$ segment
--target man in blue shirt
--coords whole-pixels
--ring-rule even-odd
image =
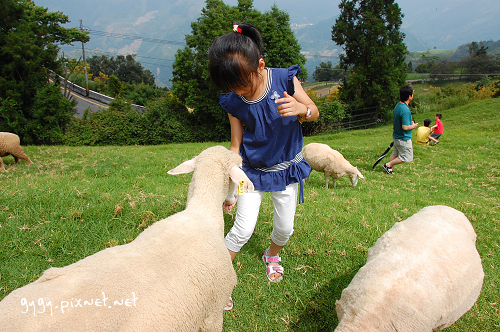
[[[394,138],[393,152],[390,157],[389,162],[383,165],[384,170],[389,174],[393,174],[393,166],[399,164],[406,162],[410,162],[413,160],[412,137],[412,129],[416,128],[419,125],[413,121],[409,107],[409,103],[413,100],[413,87],[409,86],[403,86],[400,90],[400,102],[394,107],[393,126],[393,140]]]

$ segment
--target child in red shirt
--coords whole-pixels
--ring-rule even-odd
[[[443,125],[441,120],[442,116],[442,114],[438,113],[435,117],[435,125],[431,127],[431,131],[434,130],[432,134],[430,136],[436,139],[435,145],[439,143],[439,139],[443,133]]]

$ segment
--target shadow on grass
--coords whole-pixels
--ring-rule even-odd
[[[365,259],[360,259],[359,263],[352,263],[349,267],[349,272],[329,280],[327,284],[324,284],[313,291],[301,294],[304,305],[303,309],[299,309],[294,319],[287,324],[287,331],[302,332],[320,332],[334,331],[338,324],[335,302],[339,300],[342,292],[349,284],[359,269],[363,266]],[[255,232],[244,247],[245,254],[259,262],[263,253],[269,244],[269,239],[270,231],[269,227],[259,227],[259,222],[263,221],[259,219]],[[226,234],[233,224],[233,219],[231,215],[225,214],[225,226]],[[264,273],[264,267],[261,272]]]
[[[316,292],[311,295],[307,302],[307,304],[296,323],[290,324],[290,331],[299,332],[309,332],[322,331],[320,332],[334,331],[338,324],[335,301],[339,300],[342,292],[349,284],[359,269],[363,265],[359,265],[350,273],[342,275],[337,278],[331,279],[328,285],[318,288]]]

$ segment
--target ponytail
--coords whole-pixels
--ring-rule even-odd
[[[257,47],[259,51],[259,57],[262,52],[262,39],[260,33],[257,29],[256,27],[249,23],[245,23],[243,22],[241,23],[234,23],[233,26],[233,32],[243,35],[249,38],[254,42]]]

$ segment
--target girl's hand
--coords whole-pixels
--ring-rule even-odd
[[[291,96],[285,91],[284,92],[284,97],[279,99],[275,100],[275,103],[282,103],[276,108],[278,108],[278,112],[284,117],[292,116],[296,116],[300,115],[300,111],[298,105],[299,104],[295,98]]]
[[[227,211],[231,210],[236,204],[238,197],[239,196],[235,195],[235,201],[231,204],[230,205],[225,202],[223,202],[223,209]]]

